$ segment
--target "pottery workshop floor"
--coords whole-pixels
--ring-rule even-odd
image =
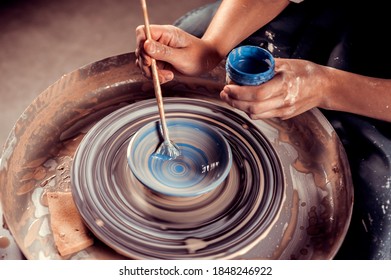
[[[0,0],[0,130],[0,140],[1,150],[14,124],[34,98],[63,75],[85,65],[111,56],[134,51],[135,47],[135,31],[136,26],[144,23],[139,0],[75,0],[61,1],[39,0]],[[190,10],[215,1],[211,0],[192,0],[188,1],[166,0],[149,0],[148,4],[151,23],[162,24],[170,24]]]

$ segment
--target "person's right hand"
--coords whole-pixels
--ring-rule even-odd
[[[186,32],[172,25],[150,25],[152,41],[146,39],[145,27],[142,25],[136,28],[136,38],[137,46],[135,53],[137,58],[136,62],[146,76],[151,77],[151,72],[150,68],[151,62],[151,57],[156,59],[157,63],[160,82],[163,83],[173,79],[175,70],[185,75],[193,76],[201,74],[214,68],[223,59],[217,52],[213,45]]]

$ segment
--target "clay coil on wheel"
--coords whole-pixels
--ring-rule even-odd
[[[200,118],[221,130],[230,143],[235,156],[234,175],[230,173],[223,185],[206,196],[186,200],[172,199],[149,192],[129,175],[123,176],[126,166],[115,167],[126,184],[116,186],[110,194],[104,184],[88,188],[73,186],[71,182],[72,168],[75,153],[86,134],[101,120],[113,113],[128,112],[131,120],[124,135],[114,137],[115,150],[121,150],[133,132],[149,118],[154,119],[152,83],[143,76],[134,64],[134,53],[107,58],[65,75],[37,97],[21,116],[10,133],[3,151],[0,171],[1,201],[6,222],[18,245],[27,259],[62,259],[55,247],[45,195],[47,191],[64,191],[79,192],[74,199],[79,208],[83,199],[89,199],[90,210],[78,209],[97,239],[93,246],[67,257],[73,259],[172,258],[295,259],[330,259],[334,257],[344,238],[350,221],[353,201],[353,189],[345,153],[334,130],[318,110],[312,110],[290,120],[251,120],[245,114],[222,103],[218,96],[225,79],[224,67],[220,67],[200,77],[177,76],[175,80],[164,85],[163,90],[168,106],[168,118],[186,112],[189,116]],[[121,233],[131,225],[137,225],[141,234],[120,235],[117,240],[112,240],[113,233]],[[162,217],[151,205],[165,208],[170,213],[177,212],[171,217]],[[123,160],[109,153],[104,163],[112,164]],[[185,215],[192,215],[194,221],[190,226]],[[121,215],[126,218],[123,224],[117,223]],[[130,211],[141,213],[137,218]],[[103,207],[100,199],[108,203]],[[94,197],[98,192],[105,195]],[[113,221],[104,220],[115,217]],[[92,156],[100,153],[88,153]],[[126,246],[124,240],[130,240]]]

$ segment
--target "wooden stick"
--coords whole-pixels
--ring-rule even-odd
[[[151,58],[151,68],[155,94],[157,101],[162,128],[163,132],[164,140],[170,142],[167,125],[166,126],[165,114],[163,105],[163,101],[161,88],[157,69],[156,60],[153,58]],[[146,35],[148,40],[152,40],[151,32],[150,29],[149,18],[147,8],[146,0],[141,0],[141,4],[144,18]]]

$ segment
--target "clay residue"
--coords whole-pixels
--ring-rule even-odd
[[[275,251],[273,255],[273,259],[278,259],[282,254],[292,240],[292,238],[295,234],[299,213],[299,197],[298,192],[294,189],[292,196],[292,201],[291,216],[283,235],[280,243],[278,247]]]
[[[312,258],[324,258],[327,252],[335,252],[335,247],[346,232],[348,222],[351,214],[352,202],[351,198],[352,194],[350,178],[350,173],[346,156],[343,153],[343,149],[339,142],[338,136],[334,130],[330,130],[326,123],[322,125],[321,120],[317,118],[310,112],[285,121],[275,120],[269,120],[268,123],[279,131],[279,141],[292,146],[297,153],[297,158],[293,161],[291,166],[300,173],[306,176],[313,178],[314,185],[317,189],[307,191],[315,193],[312,201],[302,202],[305,207],[308,204],[309,209],[307,215],[306,227],[304,228],[309,238],[304,251],[307,255],[310,249],[312,251]],[[303,191],[312,186],[300,185]],[[291,258],[297,258],[298,256],[292,254]]]
[[[297,158],[293,164],[293,166],[297,171],[313,175],[316,187],[324,188],[329,182],[336,186],[340,184],[338,180],[345,175],[341,172],[346,172],[343,162],[343,157],[337,144],[339,140],[337,134],[334,132],[331,134],[318,123],[316,118],[309,117],[304,114],[288,120],[282,121],[269,121],[268,123],[279,130],[279,141],[288,143],[294,147],[298,154]]]
[[[0,249],[4,249],[8,247],[11,243],[8,237],[2,236],[0,236]]]

